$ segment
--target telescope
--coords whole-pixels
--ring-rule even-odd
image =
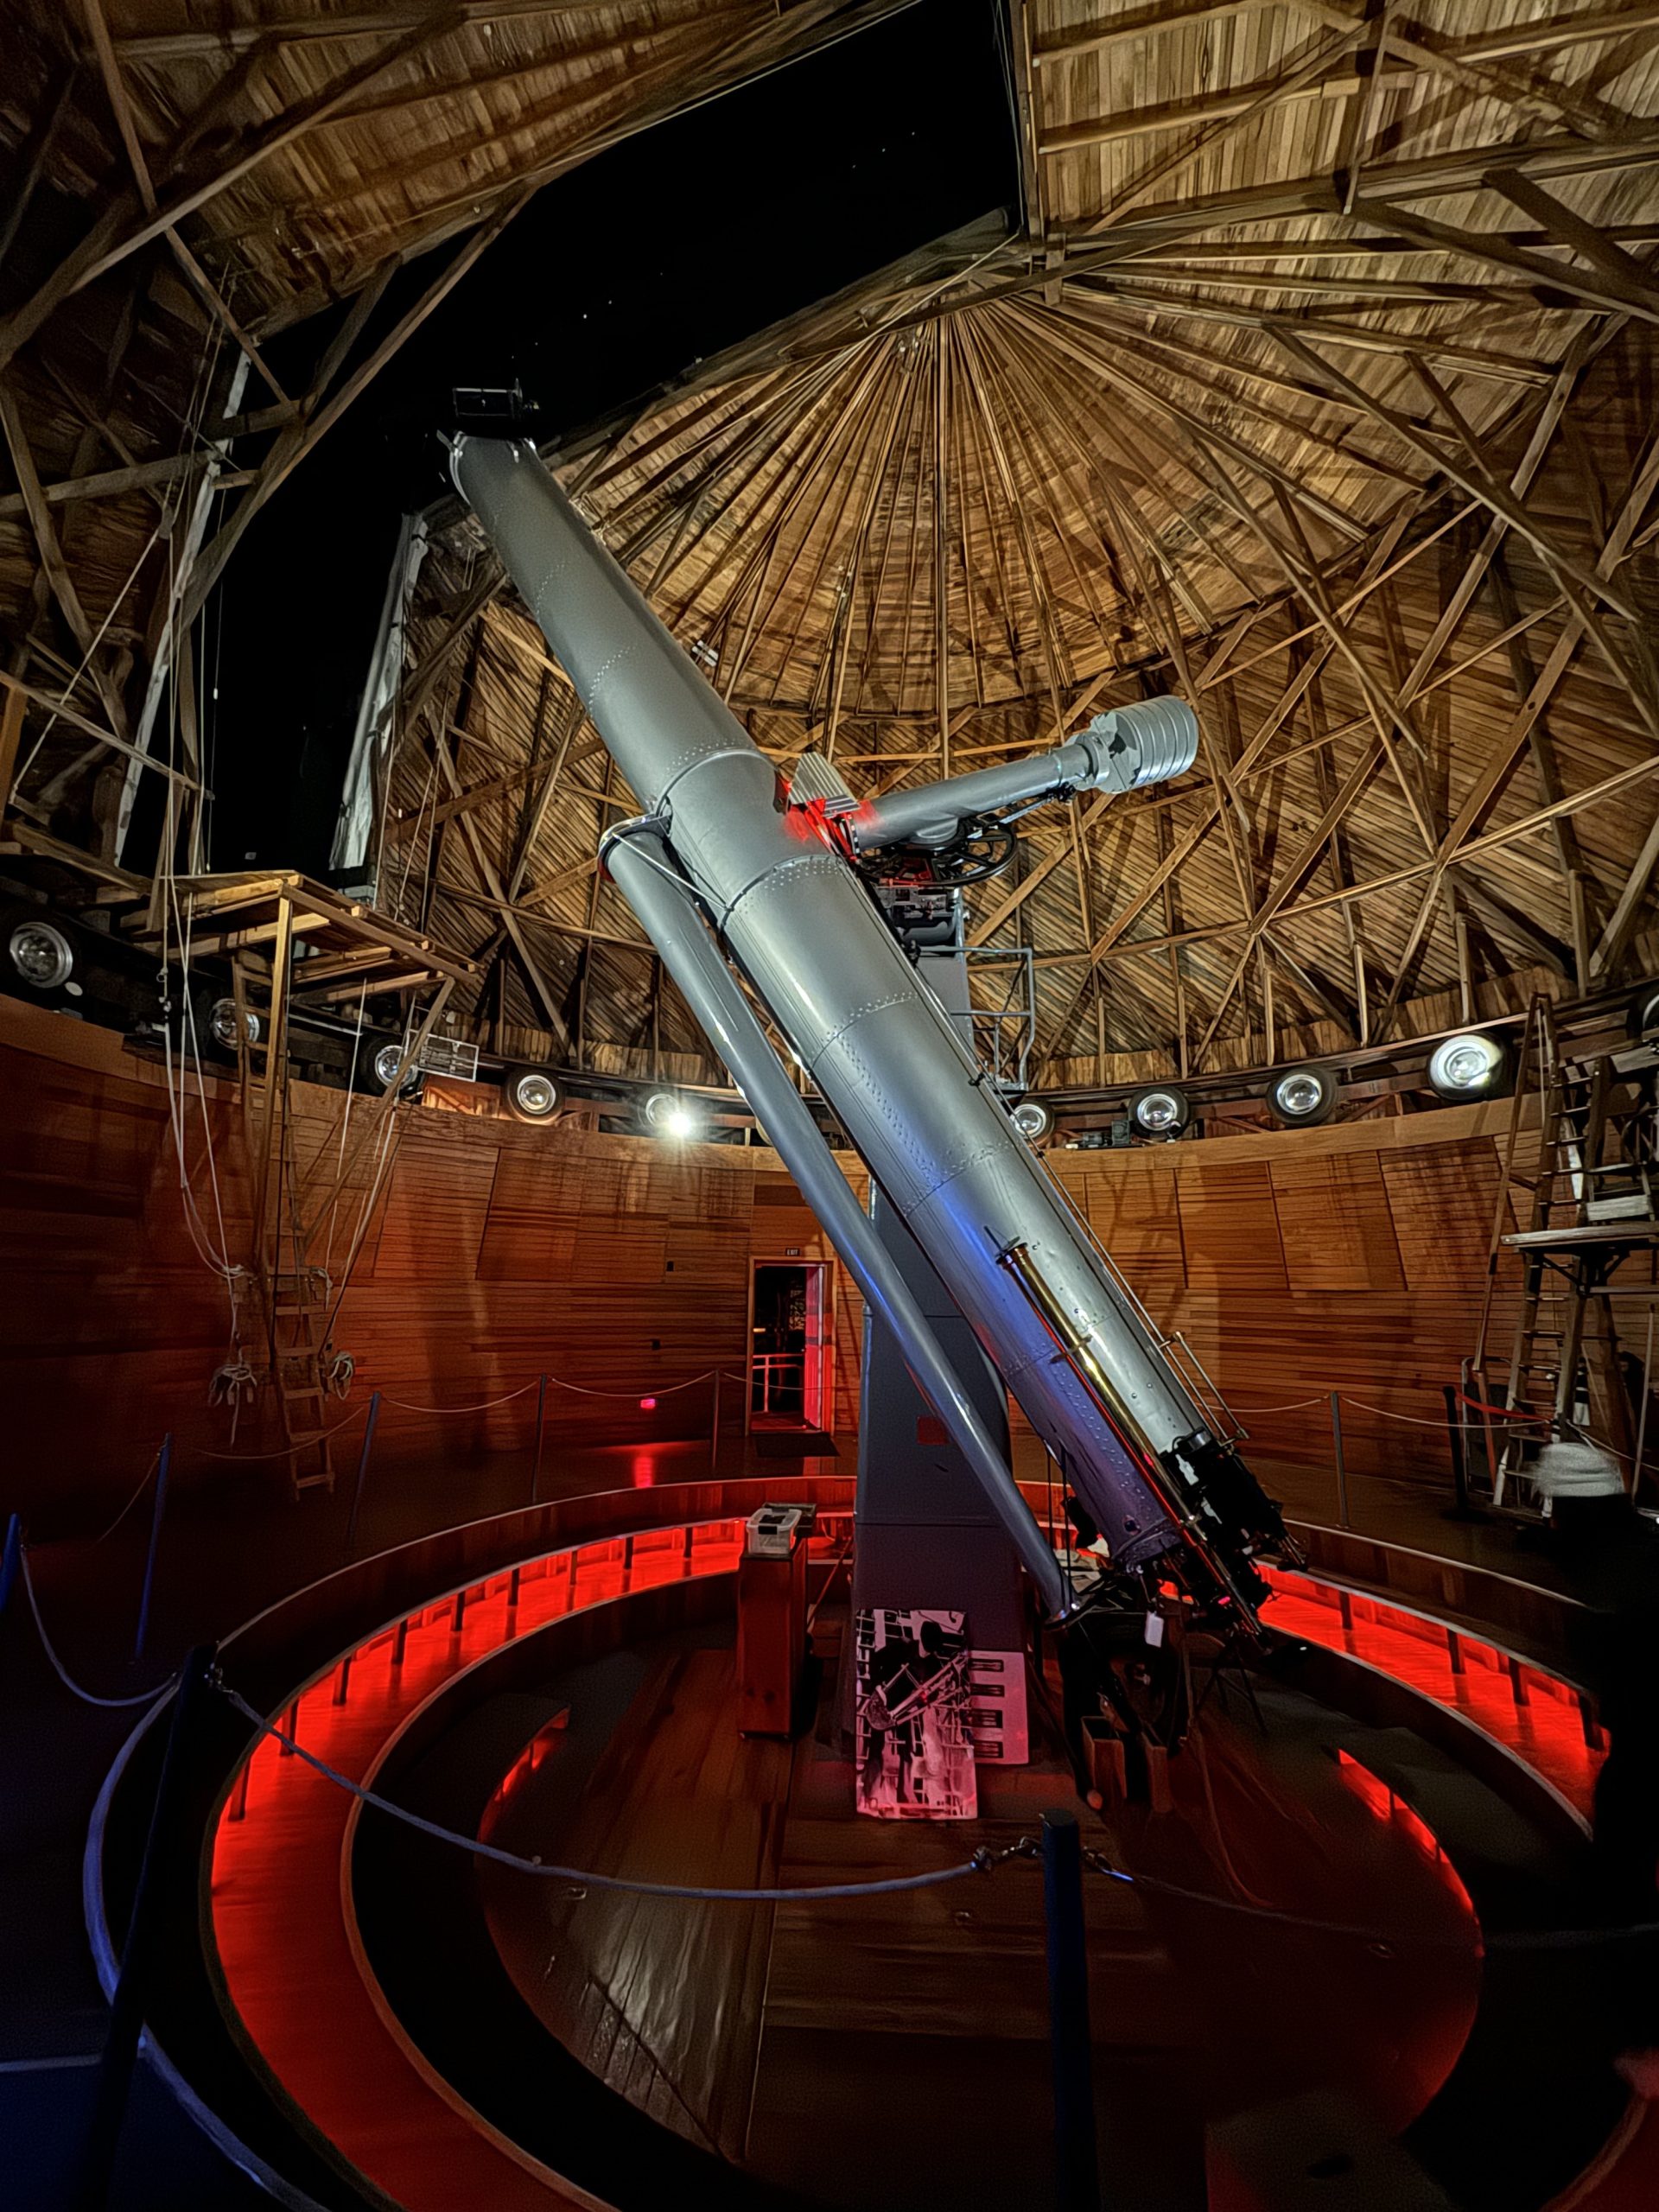
[[[986,1495],[1051,1620],[1067,1619],[1077,1602],[995,1439],[868,1217],[750,1001],[758,1001],[926,1258],[1105,1542],[1110,1577],[1154,1607],[1170,1586],[1205,1617],[1252,1627],[1266,1590],[1255,1562],[1284,1545],[1282,1521],[1238,1455],[1238,1433],[1199,1375],[1155,1326],[1012,1120],[1007,1100],[922,971],[918,944],[950,930],[962,885],[992,873],[1013,847],[1012,820],[1027,809],[1086,791],[1120,792],[1180,774],[1193,762],[1198,730],[1190,706],[1168,697],[1114,709],[1056,749],[963,777],[860,802],[823,755],[805,754],[787,784],[586,523],[526,439],[463,434],[450,443],[452,473],[643,810],[606,838],[601,859],[867,1300],[899,1345],[912,1376]]]

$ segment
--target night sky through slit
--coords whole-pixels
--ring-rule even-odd
[[[607,415],[720,352],[963,224],[1016,201],[1020,184],[1014,122],[999,0],[923,0],[900,15],[627,141],[544,188],[272,500],[239,547],[205,614],[200,640],[213,807],[209,862],[215,870],[278,864],[324,873],[357,706],[402,514],[448,490],[435,433],[448,420],[453,385],[523,383],[543,441]],[[431,283],[450,245],[400,270],[359,343],[359,359]],[[264,349],[289,390],[302,389],[337,319],[327,315]]]

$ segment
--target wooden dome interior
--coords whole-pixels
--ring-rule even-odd
[[[1173,690],[1199,709],[1200,759],[1177,785],[1022,823],[1014,868],[973,895],[975,944],[1035,962],[1039,1081],[1059,1088],[1224,1071],[1370,1046],[1618,981],[1649,926],[1659,687],[1647,637],[1654,603],[1653,241],[1659,237],[1659,10],[1442,1],[1358,13],[1317,0],[1151,9],[1037,0],[1007,15],[1023,200],[556,443],[563,480],[780,769],[810,745],[870,791],[1050,744],[1105,705]],[[187,867],[200,770],[190,688],[165,676],[250,522],[435,304],[543,181],[632,130],[892,11],[876,5],[551,7],[530,0],[373,10],[90,0],[81,26],[25,0],[0,125],[33,215],[1,263],[0,405],[16,487],[0,494],[0,626],[8,635],[15,834],[121,862],[140,753],[170,771]],[[378,760],[377,899],[480,963],[456,1003],[497,1049],[617,1073],[713,1077],[706,1046],[594,857],[601,832],[633,804],[472,525],[451,505],[426,516]],[[325,308],[335,318],[310,392],[285,391],[260,346]],[[388,336],[359,340],[395,270],[432,248],[431,283]]]

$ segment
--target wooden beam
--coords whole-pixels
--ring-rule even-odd
[[[105,746],[140,763],[148,769],[190,791],[200,791],[203,789],[196,779],[141,752],[130,741],[87,719],[62,697],[41,690],[0,666],[0,686],[38,705],[50,715],[83,732],[99,745]]]
[[[1262,12],[1282,4],[1284,0],[1195,0],[1185,5],[1156,5],[1133,10],[1095,22],[1084,22],[1052,34],[1033,46],[1032,60],[1039,68],[1061,64],[1101,51],[1126,40],[1174,33],[1252,12]],[[1338,12],[1336,9],[1313,4],[1305,10],[1325,20]]]
[[[181,618],[187,624],[194,620],[257,513],[468,271],[526,202],[524,194],[504,203],[491,218],[480,225],[393,327],[331,395],[325,391],[337,365],[327,365],[296,423],[281,434],[234,514],[198,559]],[[359,295],[353,310],[359,330],[394,270],[385,266],[379,288],[372,287]]]
[[[21,690],[8,690],[0,703],[0,820],[3,817],[11,796],[28,699]]]
[[[1350,397],[1363,402],[1374,416],[1439,467],[1453,482],[1501,518],[1536,549],[1554,569],[1634,622],[1642,620],[1626,594],[1603,575],[1558,545],[1510,492],[1467,456],[1425,438],[1405,415],[1371,395],[1333,364],[1325,360],[1293,332],[1280,324],[1273,332],[1278,343],[1312,373],[1330,378]]]
[[[1659,289],[1651,270],[1626,250],[1608,228],[1588,222],[1551,194],[1535,180],[1516,169],[1494,170],[1486,180],[1490,187],[1541,226],[1546,235],[1567,245],[1633,298],[1659,304]]]
[[[73,63],[63,69],[23,144],[20,156],[20,173],[10,189],[6,206],[0,213],[0,263],[3,263],[20,232],[35,193],[46,173],[47,167],[61,126],[71,109],[78,79],[78,69]]]
[[[528,979],[562,1050],[569,1043],[569,1034],[561,1007],[532,950],[529,948],[521,918],[507,899],[504,885],[469,814],[463,812],[456,817],[464,842],[518,955]],[[440,734],[434,740],[439,771],[454,798],[466,795],[448,739]]]
[[[1587,271],[1573,262],[1554,262],[1507,242],[1501,233],[1465,230],[1382,201],[1368,200],[1357,204],[1352,212],[1358,219],[1416,238],[1426,249],[1438,249],[1528,279],[1541,308],[1553,304],[1548,295],[1567,295],[1573,301],[1610,311],[1624,311],[1650,321],[1659,321],[1659,289],[1643,266],[1606,240]],[[1493,171],[1484,181],[1519,206],[1526,207],[1525,194],[1536,191],[1546,207],[1560,207],[1520,171]],[[1580,232],[1596,238],[1593,227],[1570,218]]]
[[[1313,81],[1287,86],[1271,80],[1218,93],[1201,95],[1134,109],[1122,110],[1052,128],[1041,135],[1038,150],[1045,159],[1079,150],[1247,116],[1266,105],[1281,105],[1313,101],[1350,101],[1360,96],[1371,80],[1347,74],[1317,76]],[[1411,82],[1410,70],[1377,73],[1390,88]],[[1321,49],[1321,69],[1338,57]]]
[[[344,10],[275,20],[228,21],[207,29],[191,27],[124,34],[116,38],[117,49],[124,59],[151,65],[189,60],[222,60],[226,54],[245,54],[258,43],[308,45],[354,41],[419,27],[430,11],[425,0],[392,0],[392,4],[365,10]],[[461,25],[480,29],[500,23],[608,12],[614,0],[461,0],[453,10]]]
[[[3,375],[0,375],[0,433],[4,435],[43,575],[79,651],[118,737],[126,740],[124,706],[118,689],[98,652],[99,637],[83,606],[63,552],[41,483],[16,401]]]
[[[378,76],[456,29],[462,19],[454,4],[441,4],[371,58],[347,71],[311,99],[283,112],[247,142],[236,156],[197,183],[184,188],[150,213],[144,215],[137,186],[111,197],[79,244],[34,293],[0,323],[0,370],[3,368],[62,302],[192,214],[293,143]]]

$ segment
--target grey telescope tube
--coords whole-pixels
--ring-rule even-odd
[[[667,842],[726,950],[811,1076],[898,1214],[906,1222],[1032,1424],[1061,1460],[1120,1569],[1129,1570],[1193,1544],[1247,1552],[1273,1514],[1241,1464],[1227,1467],[1228,1496],[1211,1488],[1217,1447],[1206,1415],[992,1091],[938,998],[919,978],[846,858],[809,809],[790,807],[775,769],[582,519],[529,445],[463,437],[453,448],[453,472],[645,814],[665,817]],[[1205,1503],[1200,1523],[1176,1510],[1177,1462]],[[1106,1411],[1071,1343],[1112,1379],[1114,1406]],[[1065,1316],[1065,1340],[1058,1341],[1044,1313]],[[1045,1286],[1044,1312],[1029,1294],[1033,1281]],[[1018,1246],[1020,1273],[998,1262]]]
[[[661,955],[665,967],[734,1077],[869,1306],[892,1332],[918,1386],[973,1471],[1006,1529],[1052,1619],[1063,1616],[1068,1596],[1054,1553],[900,1273],[864,1215],[810,1113],[771,1046],[696,907],[691,891],[660,838],[648,830],[616,834],[601,849],[603,861]]]

